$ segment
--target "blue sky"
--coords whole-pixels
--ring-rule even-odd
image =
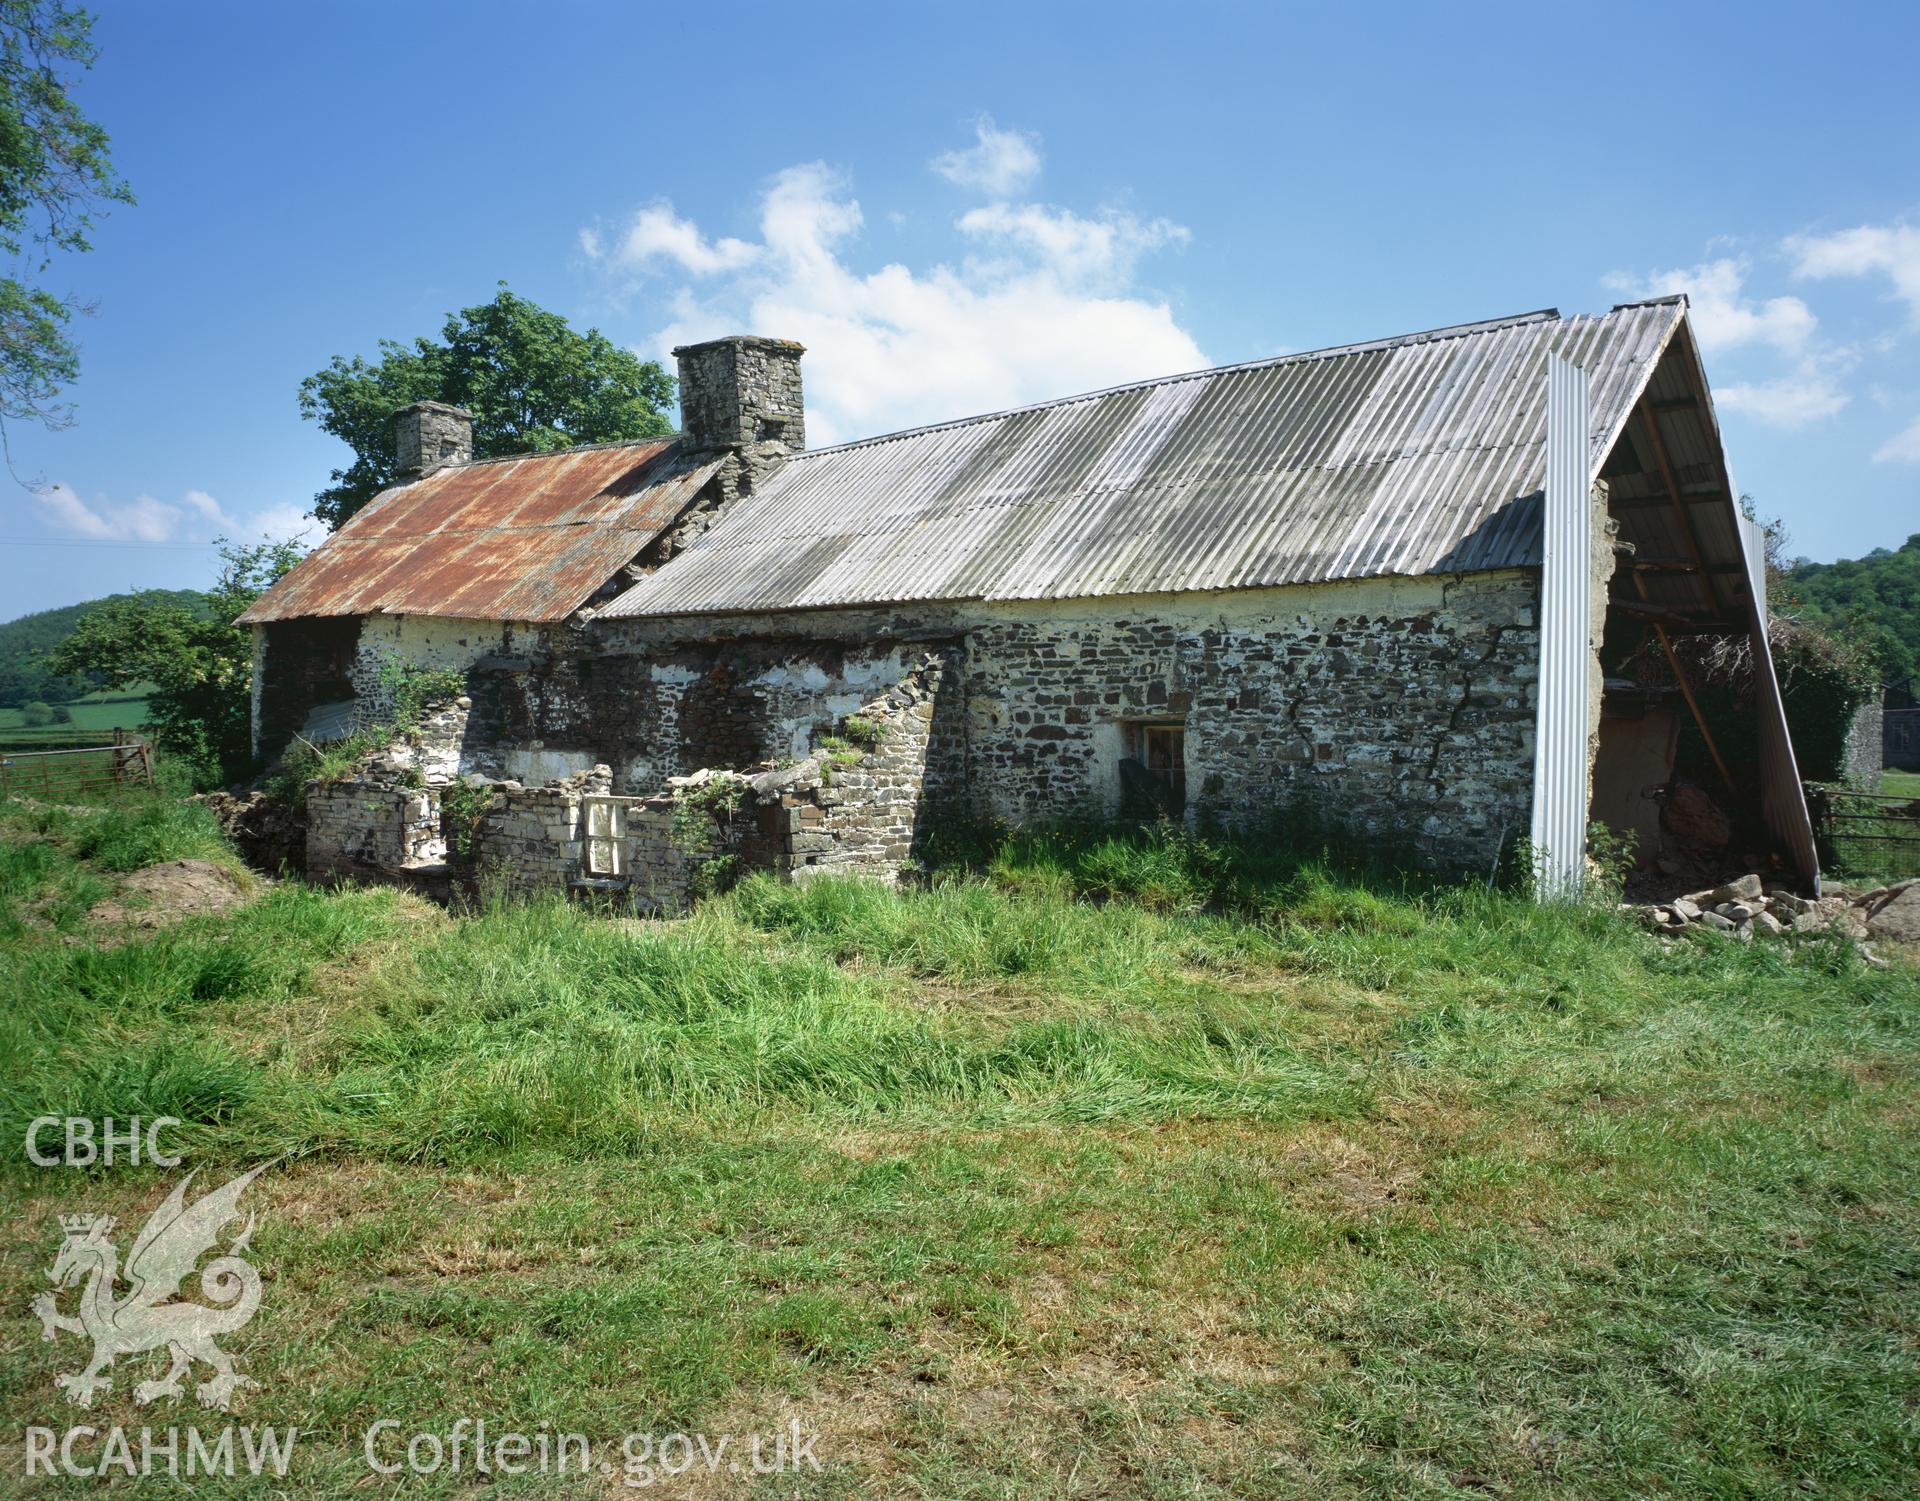
[[[0,522],[0,618],[128,587],[206,583],[217,532],[290,531],[345,450],[298,417],[297,383],[331,357],[436,329],[445,311],[489,298],[496,281],[651,355],[689,334],[748,331],[802,339],[815,444],[1167,372],[1546,307],[1589,311],[1652,292],[1691,290],[1737,480],[1812,558],[1854,555],[1920,531],[1920,111],[1913,106],[1920,9],[1910,5],[1047,5],[101,5],[101,60],[81,91],[141,201],[101,225],[95,253],[56,264],[53,284],[93,300],[72,429],[11,431],[15,469],[44,490],[8,485]]]

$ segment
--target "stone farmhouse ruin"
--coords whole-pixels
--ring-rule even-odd
[[[524,884],[622,891],[646,907],[672,907],[717,870],[897,872],[957,820],[1037,821],[1143,812],[1235,828],[1291,812],[1432,867],[1487,872],[1524,842],[1556,882],[1578,881],[1589,819],[1637,837],[1643,862],[1674,846],[1676,793],[1693,786],[1810,887],[1819,873],[1768,649],[1760,532],[1741,517],[1683,298],[1564,318],[1554,310],[1187,374],[809,451],[798,344],[743,336],[677,349],[684,427],[678,438],[474,461],[467,413],[426,402],[397,415],[398,455],[413,477],[367,505],[240,617],[254,628],[253,724],[260,755],[391,718],[396,684],[423,670],[459,679],[408,738],[309,793],[308,868],[320,876],[429,881],[455,868],[495,869]],[[1672,647],[1706,634],[1753,653],[1740,723],[1710,727]]]

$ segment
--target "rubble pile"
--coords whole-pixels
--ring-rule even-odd
[[[1750,873],[1715,887],[1665,901],[1635,907],[1655,931],[1672,934],[1696,928],[1717,931],[1741,941],[1837,931],[1854,941],[1871,963],[1885,963],[1871,950],[1871,940],[1920,945],[1920,878],[1863,891],[1831,884],[1820,898],[1806,898],[1780,886],[1770,890],[1760,874]]]
[[[288,804],[256,788],[238,796],[221,790],[199,795],[190,800],[204,803],[213,813],[227,838],[234,844],[250,867],[269,873],[305,868],[306,821],[303,814]]]

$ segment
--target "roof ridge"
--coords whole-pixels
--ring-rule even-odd
[[[530,459],[553,458],[578,453],[657,444],[670,446],[683,438],[683,432],[677,431],[666,435],[642,438],[578,444],[563,448],[544,451],[529,450],[469,459],[462,463],[441,465],[441,469],[462,469],[484,465],[523,461]]]
[[[1479,334],[1522,324],[1568,321],[1555,307],[1431,329],[1405,334],[1260,358],[1148,378],[965,417],[941,421],[803,451],[788,458],[789,464],[826,454],[948,430],[1130,391],[1160,386],[1232,372],[1306,362]]]

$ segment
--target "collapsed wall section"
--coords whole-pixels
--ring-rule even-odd
[[[828,871],[890,878],[919,853],[928,829],[928,777],[942,771],[937,728],[956,661],[952,653],[932,653],[842,723],[853,737],[792,763],[745,775],[723,770],[670,779],[664,790],[648,796],[614,795],[608,766],[537,786],[471,775],[414,787],[432,744],[395,747],[368,759],[361,774],[347,780],[309,783],[308,869],[318,880],[408,880],[420,885],[452,875],[468,886],[495,882],[519,891],[597,892],[650,912],[682,910],[694,897],[756,870],[797,877]]]

